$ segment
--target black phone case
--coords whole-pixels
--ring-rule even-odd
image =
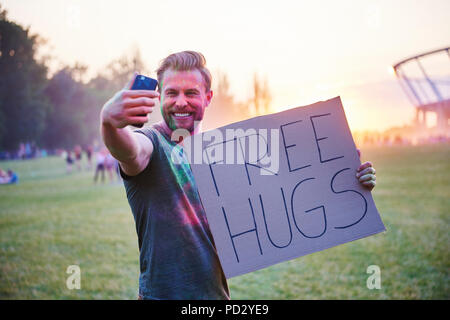
[[[141,75],[136,75],[135,79],[131,88],[131,90],[155,90],[157,86],[158,82],[158,81],[152,78]],[[139,128],[143,127],[143,124],[134,124],[132,125]],[[138,115],[141,116],[146,116],[144,115]]]

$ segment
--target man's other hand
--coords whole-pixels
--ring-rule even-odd
[[[376,171],[371,162],[369,161],[360,165],[358,169],[357,168],[356,176],[359,182],[365,187],[372,191],[373,189],[376,185]],[[361,156],[361,152],[358,148],[357,150],[359,157]]]

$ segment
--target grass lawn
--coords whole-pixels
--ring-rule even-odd
[[[373,193],[374,199],[388,232],[385,232],[228,280],[232,299],[449,299],[450,261],[449,255],[450,189],[450,145],[419,147],[390,147],[363,149],[363,160],[371,159],[377,171],[377,186]],[[2,169],[10,168],[19,173],[19,185],[0,185],[0,299],[136,299],[139,275],[137,238],[133,219],[121,181],[93,184],[93,171],[73,172],[67,175],[64,160],[56,157],[0,163]],[[66,285],[68,265],[78,265],[81,269],[81,290],[69,290]],[[368,290],[366,268],[371,265],[379,265],[381,272],[381,289]]]

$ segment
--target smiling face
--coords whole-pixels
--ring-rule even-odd
[[[195,69],[186,71],[178,71],[171,69],[167,69],[164,73],[161,89],[160,99],[161,105],[161,112],[165,122],[172,131],[179,128],[190,130],[191,134],[194,130],[194,121],[200,121],[203,119],[205,109],[210,103],[213,94],[211,90],[206,91],[204,80],[199,70]]]

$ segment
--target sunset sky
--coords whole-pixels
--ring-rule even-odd
[[[419,53],[450,46],[450,1],[446,0],[330,1],[234,1],[193,0],[174,1],[130,0],[126,1],[98,0],[0,0],[10,19],[30,28],[33,33],[38,33],[48,40],[51,53],[62,63],[73,64],[76,60],[89,66],[90,76],[102,69],[112,60],[137,47],[141,50],[143,59],[153,72],[160,60],[171,53],[184,50],[195,50],[203,53],[212,72],[220,70],[228,74],[232,93],[240,100],[250,98],[252,79],[255,72],[268,79],[273,98],[272,107],[274,111],[307,104],[340,95],[352,130],[380,130],[409,123],[413,117],[414,110],[390,70],[390,66],[403,59]],[[450,63],[445,68],[443,75],[450,75]]]

